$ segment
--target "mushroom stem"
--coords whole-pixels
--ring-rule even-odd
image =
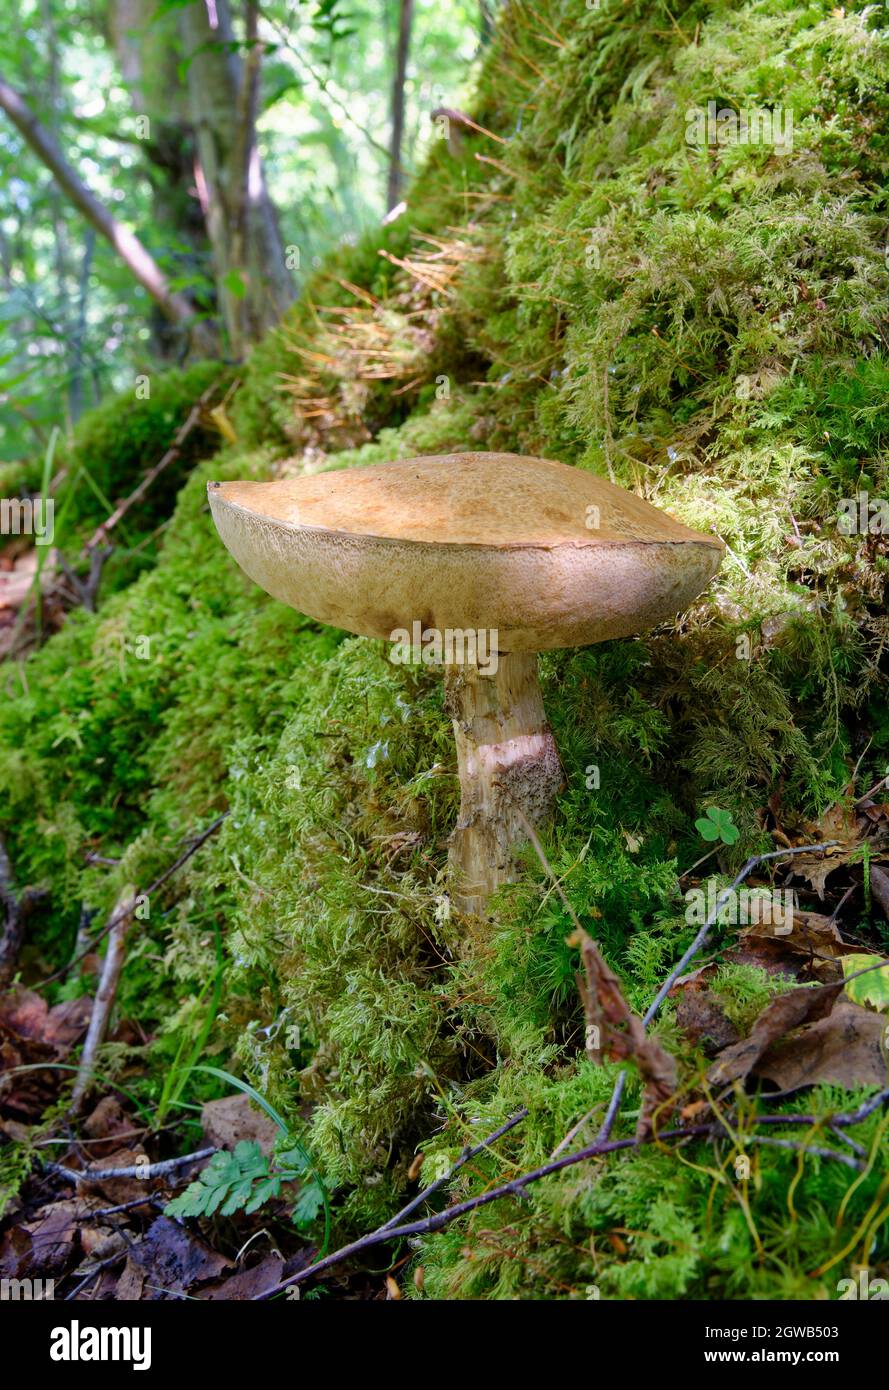
[[[499,653],[495,674],[483,674],[475,664],[450,665],[445,668],[445,709],[453,720],[461,791],[460,820],[451,838],[450,858],[455,906],[463,913],[484,915],[489,896],[502,884],[516,879],[516,850],[527,838],[519,811],[536,827],[549,817],[564,779],[555,740],[545,715],[535,653]]]

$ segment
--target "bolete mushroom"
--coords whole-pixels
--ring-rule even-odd
[[[501,453],[460,453],[263,482],[210,483],[209,502],[221,539],[246,573],[270,594],[318,621],[397,644],[396,654],[421,646],[423,659],[444,666],[447,711],[453,720],[461,791],[460,815],[450,848],[455,903],[462,911],[481,914],[493,889],[514,877],[516,849],[527,839],[527,823],[538,827],[550,814],[564,777],[554,739],[545,715],[537,670],[538,651],[584,645],[638,633],[682,610],[707,584],[719,566],[723,547],[717,539],[694,531],[633,494],[585,471],[548,460]]]

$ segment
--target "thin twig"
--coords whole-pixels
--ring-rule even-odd
[[[107,534],[145,494],[162,471],[178,458],[186,440],[219,388],[219,382],[215,381],[201,394],[177,432],[170,446],[159,461],[149,471],[129,496],[117,506],[113,512],[95,531],[83,548],[83,554],[90,553],[105,540]]]
[[[502,1186],[494,1188],[424,1219],[399,1226],[382,1227],[366,1235],[255,1296],[254,1301],[263,1301],[291,1286],[321,1273],[350,1256],[379,1244],[404,1237],[432,1233],[468,1212],[506,1195],[519,1195],[527,1185],[589,1158],[633,1147],[651,1140],[628,1138],[600,1145],[594,1144],[511,1180]],[[696,1129],[665,1131],[659,1136],[660,1140],[676,1137],[689,1137],[712,1132],[712,1125],[699,1125]]]
[[[75,1170],[54,1162],[44,1162],[44,1168],[49,1172],[62,1177],[76,1184],[89,1183],[119,1178],[136,1178],[148,1180],[170,1173],[179,1168],[212,1156],[217,1150],[214,1145],[190,1154],[147,1165],[137,1164],[124,1167],[95,1170]]]
[[[731,895],[753,870],[763,863],[781,857],[821,851],[836,845],[838,841],[826,841],[821,843],[782,849],[749,858],[730,885],[719,894],[712,910],[696,937],[667,978],[644,1016],[643,1021],[647,1024],[655,1015],[688,964],[706,943],[719,915],[730,899]]]
[[[93,1278],[104,1270],[120,1262],[120,1260],[128,1257],[129,1249],[123,1249],[92,1267],[88,1272],[65,1297],[65,1301],[72,1301],[84,1286],[88,1284]]]
[[[91,1012],[89,1024],[70,1101],[70,1114],[77,1115],[93,1080],[98,1050],[105,1037],[117,993],[118,984],[125,960],[125,942],[136,905],[136,896],[132,887],[127,887],[119,899],[113,914],[113,925],[108,934],[108,943]]]
[[[767,1136],[751,1136],[750,1142],[760,1145],[767,1145],[800,1152],[806,1154],[835,1160],[857,1171],[863,1171],[866,1165],[850,1154],[843,1154],[836,1151],[819,1146],[809,1145],[797,1141]]]
[[[149,897],[167,882],[172,875],[187,862],[221,825],[230,813],[227,809],[195,838],[189,846],[140,896]],[[103,928],[80,953],[73,956],[67,965],[33,986],[34,990],[41,990],[70,971],[77,964],[94,951],[96,946],[122,919],[121,915],[115,912]]]
[[[73,1217],[75,1222],[92,1222],[114,1214],[141,1206],[152,1204],[156,1200],[156,1196],[152,1193],[132,1200],[97,1210],[90,1211],[80,1216]]]
[[[695,938],[666,979],[643,1017],[643,1023],[647,1026],[656,1015],[675,984],[693,958],[703,949],[720,914],[739,885],[762,863],[788,855],[792,856],[805,852],[816,852],[836,845],[836,840],[813,845],[785,848],[749,858],[730,885],[719,894],[709,915]],[[626,1073],[622,1070],[615,1083],[605,1120],[598,1136],[600,1140],[608,1139],[618,1112],[626,1081]]]
[[[529,1114],[528,1108],[523,1107],[499,1128],[475,1146],[465,1148],[458,1159],[447,1173],[418,1194],[404,1207],[379,1229],[384,1230],[398,1224],[449,1182],[464,1165],[518,1124]]]

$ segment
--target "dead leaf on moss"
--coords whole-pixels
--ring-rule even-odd
[[[853,1090],[863,1086],[885,1086],[889,1070],[884,1050],[885,1019],[878,1014],[842,1000],[829,1015],[801,1029],[795,1036],[782,1039],[773,1045],[754,1067],[756,1074],[772,1082],[783,1092],[821,1083],[837,1085]]]
[[[862,842],[866,839],[872,855],[880,853],[889,843],[889,825],[878,816],[876,822],[864,806],[856,807],[837,803],[817,822],[806,827],[806,833],[816,840],[837,841],[835,845],[817,853],[794,856],[792,872],[806,881],[822,900],[825,896],[826,879],[837,869],[859,857]]]
[[[585,975],[578,980],[584,1005],[588,1038],[587,1051],[594,1054],[600,1050],[613,1059],[632,1059],[638,1068],[643,1084],[643,1093],[636,1133],[637,1138],[647,1137],[652,1133],[655,1115],[663,1117],[677,1088],[676,1060],[655,1037],[647,1035],[641,1019],[630,1009],[623,996],[618,978],[607,964],[594,940],[579,927],[566,939],[567,944],[579,947]],[[596,1031],[592,1047],[589,1037],[591,1028]]]
[[[791,931],[785,933],[771,925],[756,924],[740,929],[737,946],[726,953],[726,959],[735,963],[758,966],[772,974],[778,974],[793,978],[815,978],[821,983],[833,983],[842,978],[839,962],[844,956],[854,953],[855,947],[846,943],[835,923],[823,914],[797,910],[793,911]]]
[[[841,989],[841,983],[822,986],[794,989],[771,1000],[756,1019],[749,1037],[723,1050],[708,1073],[708,1078],[712,1084],[721,1085],[746,1078],[772,1044],[803,1024],[824,1016],[833,1006]]]

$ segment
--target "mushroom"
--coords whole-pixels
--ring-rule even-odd
[[[688,528],[635,495],[592,474],[551,460],[509,454],[473,452],[420,458],[267,482],[209,483],[210,507],[221,539],[246,573],[270,594],[318,621],[395,643],[393,658],[420,647],[423,661],[444,666],[445,707],[453,722],[461,793],[460,816],[450,844],[453,896],[460,911],[482,915],[491,892],[516,876],[516,851],[527,839],[527,826],[545,823],[564,780],[556,745],[544,711],[536,653],[633,635],[681,611],[703,590],[721,563],[722,542]]]

